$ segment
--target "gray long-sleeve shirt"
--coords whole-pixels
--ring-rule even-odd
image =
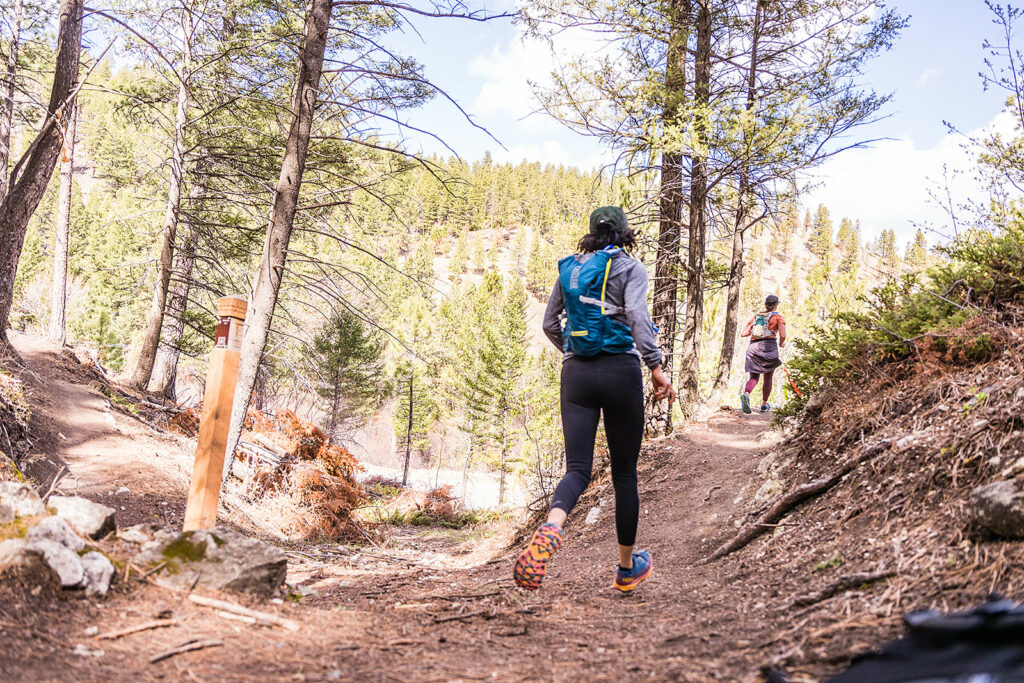
[[[648,281],[646,269],[643,264],[620,251],[612,257],[606,288],[606,300],[609,304],[621,308],[622,312],[611,313],[610,318],[629,326],[634,340],[634,347],[629,353],[639,356],[650,369],[657,368],[662,362],[662,353],[656,342],[647,304]],[[560,280],[556,280],[544,314],[543,327],[546,336],[559,350],[563,350],[563,319],[565,312]],[[575,255],[578,261],[583,264],[592,257],[592,253]],[[565,353],[565,359],[573,356],[571,351]]]

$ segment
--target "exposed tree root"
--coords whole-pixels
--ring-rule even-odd
[[[862,463],[887,449],[894,439],[889,438],[864,447],[860,454],[847,461],[834,473],[797,487],[781,497],[773,504],[754,522],[745,526],[730,540],[721,546],[705,559],[702,564],[716,560],[743,547],[773,527],[776,522],[798,505],[831,489],[844,477]]]

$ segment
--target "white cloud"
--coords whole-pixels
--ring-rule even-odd
[[[948,216],[932,199],[928,191],[945,193],[944,167],[950,171],[949,187],[955,203],[970,199],[984,199],[984,192],[975,178],[976,153],[964,148],[965,137],[955,134],[947,134],[932,147],[925,149],[918,147],[912,139],[883,140],[870,148],[847,151],[827,162],[820,170],[815,180],[820,184],[806,196],[805,205],[813,207],[823,202],[829,209],[835,221],[842,217],[861,220],[865,238],[875,238],[884,228],[891,228],[904,240],[908,239],[919,225],[927,224],[940,229],[950,224]],[[973,138],[987,130],[1013,131],[1013,118],[1004,113],[998,115],[983,129],[969,133]]]
[[[473,111],[486,116],[500,114],[516,118],[525,117],[537,108],[529,82],[548,82],[554,64],[547,46],[536,40],[526,41],[516,38],[507,46],[496,45],[490,53],[475,57],[469,64],[469,74],[485,79],[472,107]]]
[[[918,78],[916,81],[916,88],[922,88],[926,87],[930,84],[938,79],[945,71],[941,68],[928,68]]]

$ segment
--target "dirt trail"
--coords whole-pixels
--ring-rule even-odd
[[[0,631],[0,649],[12,653],[0,666],[1,680],[347,680],[357,677],[372,680],[740,680],[755,676],[766,658],[751,641],[764,637],[768,622],[744,599],[745,563],[701,566],[697,561],[734,529],[735,498],[754,481],[768,416],[721,412],[704,425],[693,425],[677,436],[648,443],[642,456],[640,545],[653,551],[655,575],[636,592],[624,596],[611,589],[615,559],[613,504],[606,474],[585,493],[541,591],[529,594],[514,587],[510,579],[511,551],[498,551],[499,539],[456,539],[452,534],[415,532],[393,538],[386,548],[304,547],[291,550],[289,580],[317,593],[269,608],[301,621],[305,629],[297,634],[228,622],[172,593],[139,582],[101,602],[77,600],[39,612],[23,629]],[[79,401],[85,415],[55,419],[52,429],[78,428],[74,442],[57,449],[78,477],[81,489],[96,492],[124,481],[139,487],[150,481],[154,496],[175,487],[139,463],[139,453],[168,447],[155,436],[127,433],[132,427],[115,417],[123,434],[108,435],[106,412],[91,390],[55,382],[42,393],[51,400]],[[170,611],[178,625],[113,641],[96,641],[85,633],[93,625],[103,633],[143,622]],[[224,645],[149,665],[149,656],[158,651],[203,637],[220,639]],[[51,362],[19,339],[19,347],[30,367]],[[72,654],[78,645],[104,652],[100,657]],[[96,462],[107,439],[122,444]],[[595,503],[600,507],[595,523],[583,522]],[[123,448],[127,436],[135,446]]]
[[[111,402],[99,389],[89,384],[90,378],[85,368],[59,352],[56,346],[44,339],[11,331],[10,338],[29,372],[20,373],[34,413],[31,426],[34,442],[27,470],[38,481],[51,481],[64,466],[69,472],[59,484],[58,491],[87,497],[110,505],[119,511],[118,520],[122,526],[143,522],[179,523],[184,507],[191,453],[185,440],[157,432]]]

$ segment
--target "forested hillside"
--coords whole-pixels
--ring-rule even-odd
[[[1016,37],[1022,10],[987,2],[982,85],[1006,98],[995,125],[967,134],[935,114],[969,159],[972,197],[956,197],[948,184],[933,193],[948,222],[886,225],[816,200],[828,164],[883,141],[876,128],[897,106],[871,69],[914,23],[903,3],[878,0],[734,0],[453,2],[172,0],[90,7],[81,0],[0,0],[0,676],[65,679],[77,660],[97,663],[82,680],[155,677],[155,665],[194,651],[198,674],[335,679],[395,672],[406,678],[743,680],[791,667],[807,680],[827,675],[898,631],[903,609],[965,607],[992,590],[1019,594],[1021,464],[1024,74]],[[561,260],[581,249],[587,231],[621,241],[644,268],[657,359],[608,395],[636,392],[635,442],[648,441],[625,477],[601,425],[575,511],[548,508],[569,462],[563,359],[540,327]],[[455,44],[435,45],[437,33],[451,26],[513,26],[516,40],[543,48],[550,79],[526,82],[533,117],[600,148],[606,163],[589,168],[530,157],[511,161],[502,130],[485,129],[471,105],[442,88]],[[640,535],[667,569],[640,602],[601,595],[621,514],[630,484],[638,489]],[[750,415],[743,327],[777,295],[789,342],[761,414]],[[514,552],[542,548],[544,564],[560,546],[563,521],[567,540],[539,598],[508,580]],[[438,109],[492,146],[477,156],[439,130]],[[267,613],[204,595],[235,590],[277,600]],[[596,207],[621,207],[633,233],[589,224]],[[124,637],[157,629],[160,651],[143,655]],[[638,556],[620,534],[617,583]],[[193,669],[163,663],[158,676],[198,679]],[[55,620],[54,597],[77,601],[68,620]],[[198,597],[160,608],[166,588]],[[210,519],[191,527],[200,497]],[[245,622],[225,636],[220,618]],[[583,643],[576,625],[599,624]],[[290,632],[276,644],[263,626]],[[156,623],[119,623],[144,612]]]

